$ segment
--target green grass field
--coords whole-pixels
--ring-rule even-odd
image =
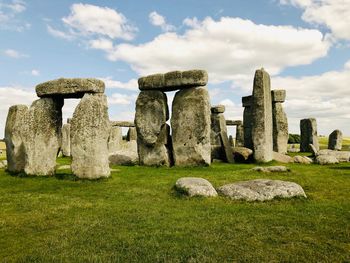
[[[36,178],[12,176],[0,169],[0,262],[262,262],[350,262],[350,163],[333,166],[304,165],[290,164],[292,172],[284,174],[262,174],[250,171],[252,164],[217,164],[204,168],[172,168],[116,167],[110,178],[96,181],[76,180],[68,170],[60,170],[55,178]],[[309,199],[276,200],[262,203],[254,202],[231,201],[222,197],[206,199],[181,197],[172,189],[176,180],[184,176],[195,176],[209,179],[216,187],[227,183],[258,178],[266,178],[288,180],[301,184]],[[68,164],[70,159],[58,159],[61,164]]]

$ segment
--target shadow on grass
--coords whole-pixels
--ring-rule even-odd
[[[329,169],[338,170],[350,170],[350,166],[345,166],[347,167],[341,166],[343,167],[329,167]]]

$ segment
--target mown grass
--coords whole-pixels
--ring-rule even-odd
[[[291,173],[265,174],[250,171],[254,164],[215,164],[210,167],[202,168],[177,168],[115,167],[110,179],[92,181],[78,180],[67,170],[58,170],[58,176],[49,178],[12,176],[0,169],[0,262],[263,262],[350,262],[350,164],[327,166],[289,164]],[[172,189],[177,179],[184,176],[193,176],[206,178],[216,187],[227,183],[258,178],[268,178],[294,181],[303,186],[309,199],[276,200],[262,203],[256,202],[250,203],[229,200],[221,197],[206,199],[181,197]],[[71,160],[61,157],[59,164],[68,164]]]

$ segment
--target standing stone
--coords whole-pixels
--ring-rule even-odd
[[[68,123],[66,124],[64,124],[62,128],[62,141],[61,148],[63,156],[70,157],[71,155],[70,137],[70,124]]]
[[[210,103],[208,91],[206,88],[200,87],[198,88],[191,88],[178,91],[175,96],[172,107],[172,119],[171,117],[172,134],[173,150],[175,165],[180,166],[210,165],[211,161],[211,145],[210,141],[211,127]]]
[[[126,138],[127,141],[130,141],[137,140],[137,132],[135,127],[130,127],[128,130]]]
[[[252,96],[244,96],[246,97],[242,97],[242,103],[244,108],[243,115],[243,125],[244,133],[243,131],[244,137],[244,147],[251,149],[253,149],[252,132],[252,108],[251,110],[252,104]]]
[[[270,162],[273,158],[273,154],[272,117],[272,106],[270,84],[270,77],[268,73],[262,69],[256,71],[254,80],[252,109],[252,134],[254,155],[254,159],[259,162]]]
[[[342,148],[342,144],[343,136],[341,131],[339,130],[335,130],[329,135],[328,148],[328,149],[335,150],[339,150],[339,152]]]
[[[8,165],[8,171],[14,173],[18,173],[24,171],[25,163],[25,151],[23,143],[24,129],[25,119],[28,109],[28,107],[24,105],[16,105],[10,107],[8,113],[6,122],[5,133],[6,152]]]
[[[167,97],[165,93],[157,90],[150,90],[146,91],[141,91],[137,99],[136,104],[135,124],[137,133],[137,144],[140,164],[150,166],[160,166],[164,165],[169,166],[171,165],[171,153],[170,127],[165,123],[169,118],[169,112],[167,102]]]
[[[85,94],[76,108],[71,121],[71,139],[72,169],[73,174],[80,178],[94,179],[104,177],[108,177],[110,174],[109,163],[108,140],[111,128],[108,113],[107,99],[105,95],[101,94]]]
[[[236,147],[243,147],[244,145],[244,128],[242,124],[240,124],[236,126],[236,144],[235,142]]]
[[[112,126],[110,130],[110,134],[108,140],[108,149],[110,154],[114,153],[120,150],[123,139],[122,136],[122,128],[118,126]]]
[[[61,142],[62,113],[63,99],[43,98],[33,102],[26,115],[25,120],[26,121],[23,141],[26,155],[25,173],[29,175],[45,176],[49,175],[53,175],[55,171],[56,161]]]
[[[287,153],[288,143],[288,121],[286,113],[284,112],[282,104],[285,100],[286,94],[285,90],[271,90],[272,100],[272,105],[273,127],[273,151],[284,154]]]
[[[308,118],[310,119],[302,119],[300,122],[300,129],[301,133],[300,140],[300,151],[303,152],[309,152],[310,150],[309,144],[315,145],[314,146],[316,151],[319,151],[319,145],[317,133],[317,126],[316,119],[312,118]]]
[[[221,105],[217,105],[219,106],[212,107],[211,110],[211,158],[213,159],[226,160],[225,153],[223,146],[221,141],[220,134],[223,130],[227,132],[226,122],[223,113],[225,110],[225,106]]]
[[[229,138],[229,142],[231,146],[231,147],[235,147],[235,140],[234,140],[232,135],[230,135]]]

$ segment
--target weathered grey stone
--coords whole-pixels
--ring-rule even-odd
[[[26,156],[25,160],[25,173],[29,175],[46,176],[55,174],[56,158],[60,148],[61,140],[62,114],[63,99],[43,98],[33,102],[27,113],[25,120],[25,127],[23,141]]]
[[[250,95],[248,96],[246,96],[242,97],[242,106],[245,107],[251,107],[252,105],[252,96]]]
[[[126,121],[111,121],[111,126],[126,127],[135,127],[135,123],[134,122]]]
[[[240,120],[226,120],[226,125],[229,126],[236,126],[243,125],[243,122]]]
[[[71,121],[71,140],[72,170],[73,174],[80,178],[95,179],[103,177],[109,177],[110,173],[108,157],[109,156],[108,145],[108,140],[111,128],[108,113],[107,99],[105,95],[101,94],[85,94],[84,96],[76,108]]]
[[[253,122],[252,115],[252,108],[251,110],[252,102],[252,96],[245,96],[247,97],[242,97],[242,102],[244,109],[243,114],[243,118],[244,138],[244,145],[246,148],[253,149],[252,132],[252,120]]]
[[[299,185],[293,182],[265,179],[256,179],[256,180],[237,182],[237,183],[225,185],[217,189],[219,194],[230,198],[234,200],[259,201],[264,201],[271,200],[275,198],[307,197],[302,187]]]
[[[64,124],[62,128],[62,138],[61,149],[63,156],[69,157],[70,155],[71,157],[71,152],[70,135],[70,124],[68,123],[66,124]]]
[[[216,114],[220,113],[224,113],[225,111],[225,106],[223,105],[219,105],[211,107],[211,113],[213,114],[217,113]]]
[[[23,137],[25,136],[24,132],[25,118],[27,114],[28,107],[24,105],[16,105],[10,107],[8,112],[5,129],[5,133],[6,153],[8,164],[8,171],[14,173],[18,173],[24,171],[25,163],[25,151],[23,143]]]
[[[211,184],[210,182],[202,178],[189,177],[185,177],[177,180],[175,186],[177,190],[191,197],[196,196],[209,197],[213,197],[217,196],[217,193],[215,189]]]
[[[333,155],[320,155],[316,157],[315,162],[315,163],[323,165],[334,164],[338,164],[339,162],[337,158]]]
[[[236,147],[232,148],[233,155],[236,162],[245,162],[250,160],[253,155],[253,151],[251,149],[244,147]]]
[[[284,166],[270,166],[266,167],[255,167],[251,169],[254,171],[267,173],[274,172],[289,172],[290,170],[290,169]]]
[[[305,156],[294,156],[293,160],[295,164],[296,163],[305,164],[309,164],[313,163],[312,159],[309,158]]]
[[[273,152],[273,160],[278,162],[285,163],[289,163],[293,162],[293,158],[287,155],[281,153],[275,152]]]
[[[4,160],[0,161],[0,169],[5,169],[8,165],[7,160]]]
[[[289,148],[286,150],[291,153],[295,153],[300,152],[300,151],[299,147],[296,147],[300,145],[299,144],[291,144]]]
[[[234,163],[234,159],[233,155],[232,148],[228,140],[227,132],[223,130],[220,132],[220,136],[221,142],[223,146],[225,154],[225,158],[228,163]]]
[[[281,103],[285,102],[286,94],[286,90],[272,90],[271,93],[272,102],[275,103]]]
[[[273,151],[278,152],[283,154],[287,153],[288,143],[288,121],[287,116],[283,109],[282,103],[277,102],[273,102],[272,106],[273,126]],[[281,90],[277,90],[275,91],[279,91]]]
[[[332,156],[336,157],[339,162],[349,162],[350,160],[350,152],[348,151],[340,151],[334,150],[325,149],[318,151],[317,156]]]
[[[132,165],[136,165],[139,163],[139,159],[137,149],[137,144],[135,140],[128,142],[124,142],[119,150],[110,155],[109,158],[110,165],[124,165],[128,166]]]
[[[151,90],[147,91],[141,91],[136,102],[136,110],[135,121],[137,133],[137,140],[139,159],[141,165],[154,166],[159,166],[164,165],[168,166],[172,165],[171,152],[170,127],[165,123],[169,118],[169,114],[166,95],[163,92],[155,90]]]
[[[328,149],[335,150],[339,150],[339,152],[342,148],[342,144],[343,136],[341,131],[339,130],[334,130],[329,136],[328,145]]]
[[[312,118],[308,118],[310,119],[302,119],[300,122],[300,129],[301,133],[300,140],[300,151],[303,152],[309,152],[310,150],[309,144],[312,144],[315,148],[317,152],[319,149],[319,145],[317,133],[317,126],[316,119]]]
[[[210,141],[211,125],[211,120],[209,95],[206,88],[198,87],[200,88],[192,88],[178,91],[175,96],[172,107],[172,119],[171,117],[172,134],[173,150],[175,165],[184,166],[209,165],[211,162],[211,145]]]
[[[226,161],[226,156],[224,147],[222,143],[221,136],[221,131],[226,131],[227,133],[227,129],[224,115],[221,113],[217,113],[212,111],[211,116],[211,158],[213,159],[217,159],[221,160]]]
[[[174,90],[204,86],[208,83],[208,73],[204,70],[190,70],[188,71],[177,71],[169,72],[165,74],[156,74],[144,77],[139,78],[138,82],[139,86],[139,89],[143,91],[148,90],[175,91]]]
[[[252,112],[252,135],[254,155],[254,159],[259,162],[268,162],[272,160],[273,156],[273,143],[272,128],[273,124],[272,119],[272,106],[270,84],[270,77],[268,73],[262,69],[256,71],[254,79],[253,95]]]
[[[236,128],[236,141],[235,143],[236,147],[244,147],[244,129],[243,125],[237,125]]]
[[[127,141],[134,141],[132,140],[136,141],[137,139],[137,132],[135,127],[130,127],[128,130],[126,138]]]
[[[229,138],[229,142],[231,146],[231,147],[235,147],[235,141],[232,135],[230,135]]]
[[[97,79],[87,78],[61,78],[58,79],[42,83],[36,86],[36,92],[39,97],[55,97],[59,96],[65,98],[82,98],[85,93],[104,93],[105,85],[103,81]]]
[[[111,126],[108,141],[108,146],[109,154],[114,153],[120,150],[121,146],[122,142],[123,144],[122,132],[122,128],[118,126]]]
[[[313,156],[317,156],[318,155],[318,151],[314,145],[313,144],[309,144],[309,149],[312,155]]]

